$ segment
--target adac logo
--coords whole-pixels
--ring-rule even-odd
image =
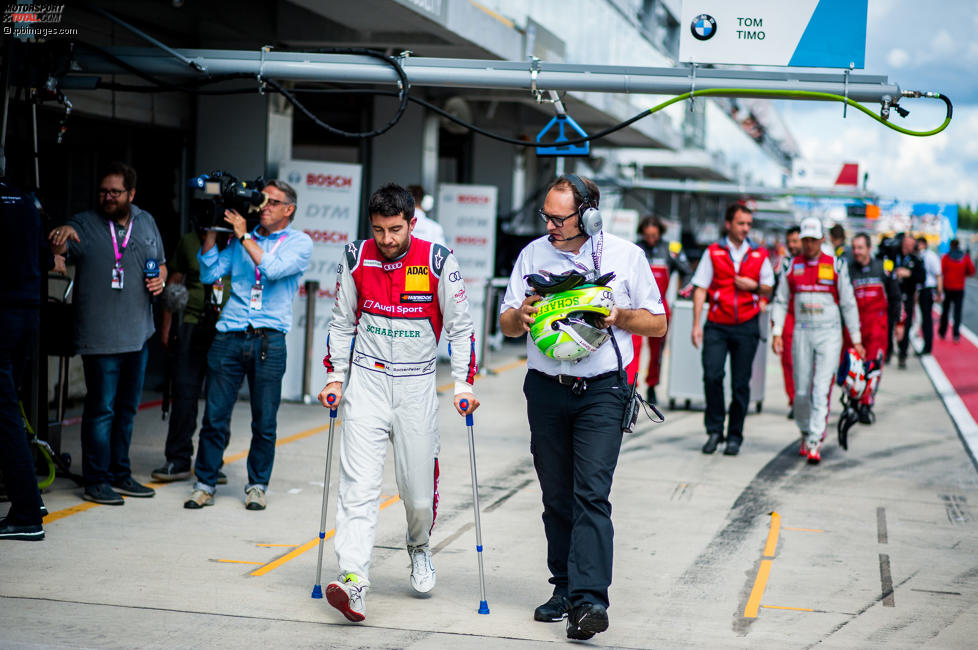
[[[701,41],[705,41],[710,39],[716,34],[717,26],[716,20],[711,16],[707,14],[700,14],[693,19],[690,27],[693,37]]]

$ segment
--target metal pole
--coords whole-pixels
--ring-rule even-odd
[[[302,388],[303,402],[309,405],[312,401],[311,388],[312,357],[314,342],[315,316],[317,296],[319,288],[319,282],[315,280],[305,281],[306,302],[304,339],[305,337],[305,352],[303,360],[303,373]]]
[[[371,57],[356,55],[279,52],[266,52],[263,57],[259,51],[204,50],[177,50],[184,58],[205,61],[208,73],[214,75],[242,73],[284,80],[396,85],[397,78],[391,67]],[[536,84],[539,90],[678,95],[691,90],[691,76],[688,68],[665,68],[551,63],[541,62]],[[532,86],[528,62],[411,57],[400,61],[413,86],[454,87],[530,90]],[[845,73],[821,73],[696,69],[696,90],[723,88],[743,89],[742,97],[760,96],[750,92],[758,90],[812,91],[842,95],[847,91]],[[173,77],[195,76],[199,74],[167,54],[144,48],[106,48],[115,56],[149,74]],[[901,97],[900,86],[888,82],[886,76],[849,74],[848,79],[848,98],[861,102],[883,101],[884,96]],[[82,51],[75,58],[83,74],[110,74],[126,71],[95,53]]]
[[[479,365],[483,374],[489,374],[487,357],[488,351],[488,343],[489,333],[493,322],[495,309],[493,307],[495,300],[495,290],[492,277],[485,280],[482,329],[480,345],[480,352]]]
[[[323,495],[320,526],[316,575],[311,597],[317,599],[322,599],[322,589],[321,585],[322,569],[323,546],[325,539],[329,490],[333,443],[334,429],[338,408],[335,394],[331,393],[327,395],[327,401],[330,405],[330,421],[328,435]]]
[[[474,440],[474,419],[472,413],[467,413],[465,417],[467,426],[471,477],[476,535],[478,563],[480,579],[481,597],[478,613],[488,615],[490,611],[487,604],[485,576],[484,571],[480,511]],[[469,406],[468,400],[462,399],[459,404],[462,409],[467,410]]]

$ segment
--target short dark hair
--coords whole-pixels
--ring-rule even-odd
[[[425,194],[424,188],[420,185],[415,184],[406,186],[407,191],[411,194],[414,200],[416,205],[420,205],[422,201]]]
[[[277,179],[273,179],[265,183],[266,187],[271,186],[281,191],[286,195],[288,203],[296,206],[290,216],[290,221],[294,220],[297,210],[297,192],[291,185],[283,181]]]
[[[667,226],[657,215],[646,215],[640,222],[637,230],[637,234],[642,235],[645,229],[655,226],[659,231],[660,238],[667,233]]]
[[[800,234],[800,225],[794,225],[787,228],[785,234],[786,238],[793,234]]]
[[[829,230],[829,234],[830,238],[841,239],[845,239],[845,230],[842,225],[837,223],[832,226]]]
[[[736,202],[729,204],[725,211],[724,220],[730,223],[738,212],[744,212],[749,215],[753,215],[753,211],[743,202]]]
[[[135,170],[130,166],[122,162],[114,161],[104,167],[98,178],[99,183],[107,177],[113,175],[118,175],[122,177],[124,188],[128,191],[134,190],[136,186],[137,174]]]
[[[410,192],[403,187],[393,183],[388,183],[374,192],[369,199],[367,212],[369,218],[375,215],[384,216],[394,216],[402,214],[409,223],[414,216],[415,202]]]
[[[863,231],[860,231],[853,236],[852,240],[854,243],[856,239],[864,239],[866,244],[867,248],[872,249],[872,243],[869,234]]]
[[[928,243],[927,238],[923,236],[919,236],[914,240],[918,243],[922,243],[926,246]]]
[[[569,179],[567,175],[562,175],[553,181],[548,188],[547,193],[555,189],[563,191],[569,189],[573,194],[575,204],[580,207],[584,202],[584,198],[578,190],[574,183]],[[590,195],[591,200],[590,205],[595,208],[598,208],[600,199],[600,192],[597,185],[589,178],[578,176]]]
[[[956,238],[949,240],[949,243],[950,249],[954,250],[958,250],[960,247],[960,241]]]

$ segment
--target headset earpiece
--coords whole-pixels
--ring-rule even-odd
[[[593,198],[582,180],[576,174],[565,174],[565,176],[575,188],[582,198],[582,202],[579,208],[579,226],[582,233],[589,236],[595,236],[602,230],[603,222],[600,211],[594,204]]]

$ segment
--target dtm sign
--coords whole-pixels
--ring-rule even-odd
[[[788,3],[781,0],[683,0],[680,36],[680,62],[815,67],[864,68],[868,0],[794,0]]]

